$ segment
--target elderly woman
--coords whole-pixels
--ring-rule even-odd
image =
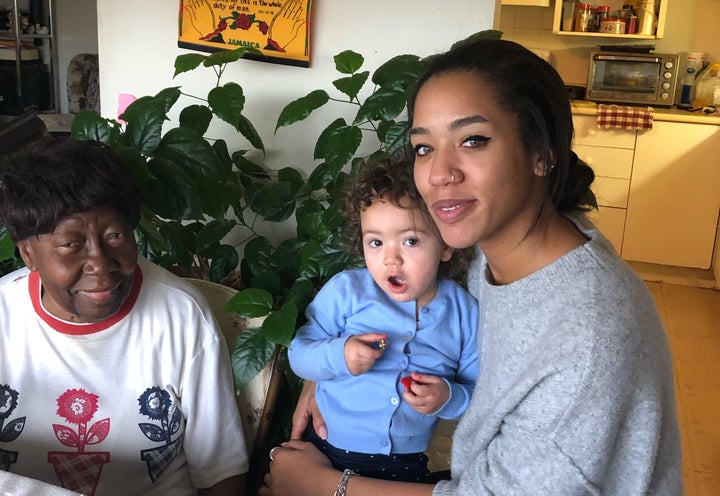
[[[206,302],[187,283],[139,257],[133,231],[139,221],[140,195],[113,149],[92,141],[46,140],[7,161],[0,170],[0,219],[17,245],[26,267],[0,278],[0,469],[91,495],[139,494],[204,495],[237,494],[249,464],[236,403],[227,348]]]

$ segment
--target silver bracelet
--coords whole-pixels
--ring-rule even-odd
[[[349,478],[357,473],[353,470],[345,469],[338,484],[333,496],[346,496],[346,488]]]

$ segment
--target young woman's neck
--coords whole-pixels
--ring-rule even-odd
[[[557,212],[553,206],[546,205],[531,232],[526,232],[531,224],[525,223],[525,232],[518,231],[507,237],[503,242],[485,244],[480,242],[480,247],[486,257],[494,284],[499,285],[509,284],[525,277],[543,268],[578,247],[584,244],[587,240],[569,219]]]

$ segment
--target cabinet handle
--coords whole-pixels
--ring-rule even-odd
[[[592,128],[588,130],[588,135],[591,136],[595,136],[597,132],[596,129]]]

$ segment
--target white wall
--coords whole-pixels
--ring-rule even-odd
[[[313,128],[305,122],[279,130],[277,136],[273,134],[278,115],[286,104],[318,88],[334,91],[331,81],[341,76],[334,69],[333,55],[347,49],[355,50],[365,56],[365,69],[372,71],[394,55],[409,53],[423,56],[446,50],[454,42],[478,31],[492,27],[497,2],[492,0],[455,0],[451,2],[432,0],[314,0],[312,11],[311,67],[306,69],[261,62],[241,60],[228,69],[224,81],[235,81],[243,87],[247,99],[244,113],[258,129],[267,149],[265,163],[272,168],[294,166],[309,170],[313,168],[312,151],[319,132],[338,115],[339,108],[309,118]],[[139,96],[156,93],[165,87],[182,85],[183,91],[205,95],[210,87],[211,69],[201,69],[172,78],[175,56],[189,51],[177,48],[178,0],[97,0],[100,66],[101,106],[104,117],[116,117],[118,93],[129,93]],[[222,123],[211,131],[218,137],[234,136]],[[246,148],[247,143],[228,140],[231,149]]]
[[[57,29],[58,71],[60,112],[68,113],[67,82],[67,70],[70,60],[76,55],[82,53],[98,53],[98,34],[96,18],[96,0],[55,0],[55,20]]]

